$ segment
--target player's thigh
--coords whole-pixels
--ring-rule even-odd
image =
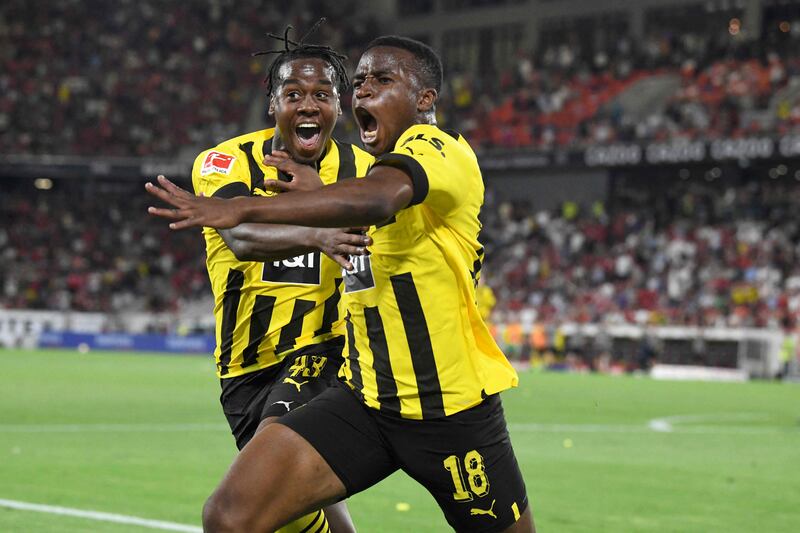
[[[528,505],[525,486],[508,434],[499,396],[492,396],[476,407],[441,419],[417,421],[404,421],[399,425],[388,422],[394,427],[391,440],[406,472],[426,487],[432,494],[443,511],[448,522],[456,531],[503,531],[515,524],[524,514]]]
[[[220,403],[236,442],[238,449],[242,449],[252,437],[262,420],[262,413],[279,369],[275,366],[257,370],[244,375],[221,379],[221,386]]]
[[[296,355],[289,356],[283,360],[267,396],[264,400],[261,418],[281,416],[306,403],[328,388],[334,383],[343,360],[338,353],[327,353],[323,352],[318,354]]]
[[[278,418],[271,425],[287,425],[300,435],[317,450],[344,485],[348,497],[377,483],[398,469],[398,465],[381,433],[375,418],[375,411],[365,406],[346,385],[339,383],[323,392],[303,407]]]
[[[273,530],[307,513],[339,500],[345,496],[345,487],[318,452],[301,436],[287,426],[273,423],[262,427],[236,457],[228,472],[209,500],[208,506],[218,509],[235,518],[234,522],[249,530]]]

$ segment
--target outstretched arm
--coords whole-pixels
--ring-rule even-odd
[[[260,197],[238,197],[227,200],[207,197],[197,197],[175,185],[164,177],[159,175],[159,187],[151,183],[146,184],[146,189],[156,197],[174,206],[174,209],[150,207],[148,211],[152,214],[173,220],[170,226],[173,230],[197,226],[206,226],[224,229],[234,227],[245,222],[275,223],[321,227],[339,227],[368,226],[382,222],[409,205],[413,196],[413,187],[411,179],[403,170],[387,166],[372,167],[366,179],[344,180],[312,192],[293,192],[270,198]]]
[[[364,255],[366,246],[371,245],[371,239],[363,234],[366,228],[351,228],[347,229],[329,228],[318,228],[272,224],[259,224],[245,223],[230,229],[218,230],[221,237],[237,258],[242,261],[273,261],[286,259],[312,251],[319,250],[348,270],[353,268],[348,258],[351,255]]]

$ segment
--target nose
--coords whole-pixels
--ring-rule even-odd
[[[367,98],[373,96],[373,92],[372,81],[371,77],[367,77],[361,84],[354,92],[355,97],[358,99]]]
[[[305,114],[315,114],[319,112],[319,107],[313,96],[309,94],[304,97],[300,103],[300,105],[298,108],[298,112]]]

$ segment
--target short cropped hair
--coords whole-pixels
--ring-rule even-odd
[[[411,52],[414,56],[416,60],[416,73],[423,84],[428,88],[433,88],[440,93],[443,81],[443,69],[441,60],[436,52],[429,46],[417,40],[400,36],[392,35],[379,37],[370,42],[367,46],[365,51],[373,48],[382,46],[398,48]]]

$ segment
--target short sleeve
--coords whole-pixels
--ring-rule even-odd
[[[433,126],[417,126],[410,129],[400,141],[394,151],[376,158],[375,166],[382,165],[390,166],[403,170],[411,179],[414,191],[409,207],[418,204],[425,204],[442,216],[446,216],[463,203],[472,192],[471,181],[466,178],[467,174],[475,172],[474,168],[467,168],[470,159],[463,156],[464,149],[455,138]]]
[[[216,148],[211,150],[207,150],[199,154],[194,163],[192,171],[192,184],[196,195],[215,196],[226,198],[231,198],[237,196],[245,196],[250,194],[250,176],[246,161],[240,161],[234,153]]]

